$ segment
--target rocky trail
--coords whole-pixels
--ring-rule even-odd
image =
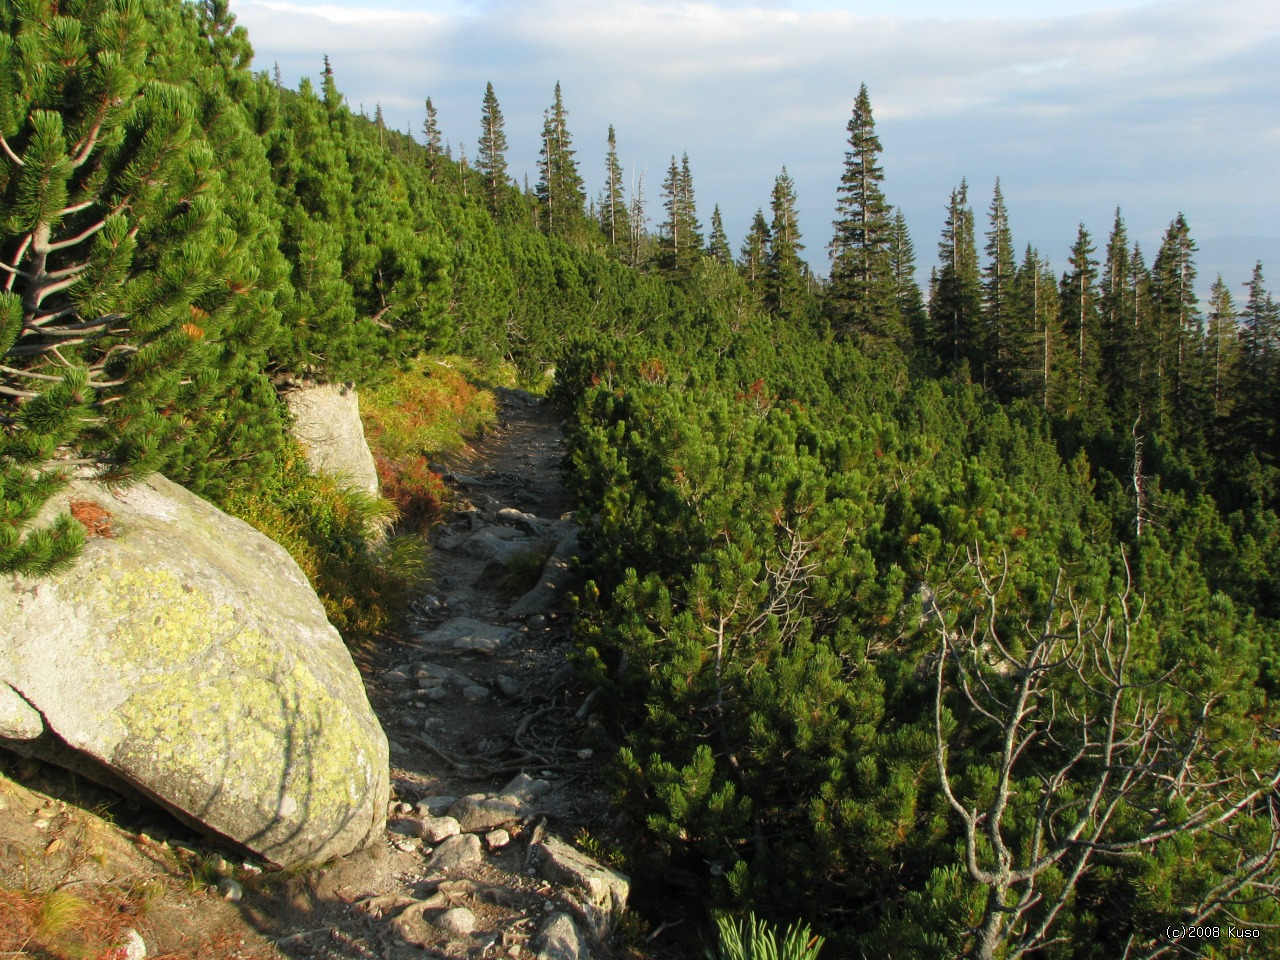
[[[170,890],[138,925],[150,955],[174,952],[183,956],[337,958],[501,957],[554,960],[635,956],[616,944],[615,929],[629,896],[628,878],[580,852],[569,840],[607,824],[610,815],[596,767],[607,743],[592,715],[592,696],[577,681],[570,660],[569,619],[561,614],[577,538],[561,476],[564,438],[551,405],[522,391],[502,391],[499,428],[444,469],[459,508],[435,537],[431,578],[401,633],[356,651],[370,700],[390,743],[392,798],[384,840],[316,870],[292,875],[264,871],[230,852],[210,853],[207,842],[144,810],[145,825],[120,823],[121,849],[97,868],[81,851],[73,865],[50,839],[81,828],[77,807],[58,798],[51,771],[0,782],[0,829],[31,834],[21,850],[45,850],[45,860],[22,861],[42,876],[87,877],[154,872],[165,860],[185,866],[192,878],[186,889]],[[202,953],[201,947],[214,942],[231,948]],[[28,786],[56,794],[54,799],[27,790]]]
[[[385,844],[309,880],[303,898],[321,925],[276,941],[284,951],[296,957],[421,957],[505,957],[547,960],[613,956],[608,942],[630,892],[626,878],[583,855],[565,840],[605,814],[606,801],[598,787],[590,698],[576,682],[570,659],[569,622],[560,611],[569,583],[576,534],[561,477],[564,438],[551,405],[522,391],[502,391],[498,429],[442,469],[455,497],[454,519],[433,538],[432,575],[402,632],[357,655],[371,702],[390,740],[393,796]]]

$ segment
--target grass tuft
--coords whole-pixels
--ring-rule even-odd
[[[808,926],[796,923],[780,934],[770,923],[751,914],[740,922],[726,915],[716,918],[719,938],[718,950],[706,952],[707,960],[815,960],[825,941],[821,936],[813,935]]]

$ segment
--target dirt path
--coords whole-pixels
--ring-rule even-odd
[[[572,535],[571,500],[561,481],[563,441],[559,417],[549,404],[519,391],[502,391],[499,428],[446,468],[458,505],[454,521],[435,536],[431,578],[402,638],[382,646],[365,667],[370,698],[391,741],[393,786],[401,796],[457,796],[497,789],[521,771],[548,779],[554,788],[546,803],[560,818],[592,818],[600,811],[600,798],[589,787],[596,764],[588,713],[581,710],[585,697],[570,664],[569,622],[552,594],[545,605],[531,599],[532,613],[510,613],[514,603],[538,582],[545,556]],[[426,674],[415,663],[438,669]],[[568,580],[557,583],[562,597]]]

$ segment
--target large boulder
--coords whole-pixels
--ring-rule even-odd
[[[301,443],[312,471],[334,474],[346,482],[375,496],[379,493],[379,483],[374,459],[365,439],[359,413],[358,395],[354,389],[339,385],[326,384],[306,386],[286,392],[283,397],[294,419],[293,435]]]
[[[2,745],[33,755],[66,754],[73,767],[137,789],[197,826],[238,843],[285,867],[348,853],[382,831],[389,794],[387,740],[369,705],[360,676],[306,578],[285,550],[258,532],[160,476],[113,494],[79,481],[50,506],[93,518],[94,535],[70,570],[42,579],[11,577],[0,581],[0,733]]]

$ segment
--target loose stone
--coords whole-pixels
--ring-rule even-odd
[[[476,918],[470,910],[464,907],[457,907],[445,911],[434,920],[437,927],[454,936],[469,936],[474,930],[476,926]]]
[[[511,840],[511,836],[507,830],[501,828],[488,832],[484,838],[486,845],[490,851],[500,850],[510,844]]]

